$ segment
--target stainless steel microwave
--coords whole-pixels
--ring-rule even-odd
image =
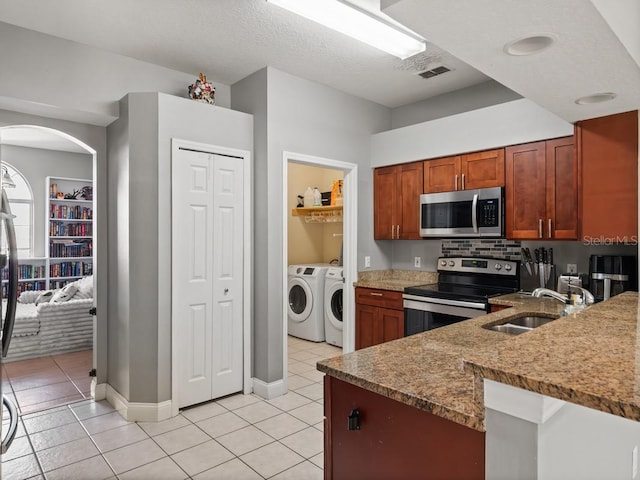
[[[491,188],[424,194],[420,195],[420,237],[444,238],[451,237],[504,237],[504,196],[502,187]]]

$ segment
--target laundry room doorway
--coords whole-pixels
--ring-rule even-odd
[[[284,380],[288,390],[305,395],[322,395],[316,385],[318,373],[315,368],[315,361],[354,350],[354,309],[353,288],[343,288],[354,283],[357,273],[356,259],[357,237],[357,165],[330,159],[286,152],[283,156],[283,175],[286,180],[283,196],[283,257],[284,261],[283,290],[283,350]]]

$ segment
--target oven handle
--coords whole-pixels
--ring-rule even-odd
[[[408,300],[404,300],[403,304],[405,312],[410,311],[427,312],[437,314],[443,314],[456,317],[463,319],[469,319],[481,316],[486,315],[487,311],[472,308],[456,307],[456,306],[419,302]]]
[[[403,298],[406,307],[406,302],[410,300],[412,304],[418,304],[417,310],[421,310],[428,311],[426,305],[435,304],[458,307],[469,308],[479,310],[486,311],[486,304],[484,303],[457,300],[443,299],[431,297],[426,297],[417,295],[405,294],[404,293]],[[425,307],[420,307],[420,305],[425,305]]]

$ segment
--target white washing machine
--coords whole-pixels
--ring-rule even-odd
[[[326,342],[330,344],[342,347],[343,343],[343,267],[330,267],[326,273],[325,279],[324,302],[324,321]]]
[[[303,339],[316,342],[321,342],[325,340],[324,314],[323,307],[325,276],[328,267],[319,265],[291,265],[288,269],[288,334]]]

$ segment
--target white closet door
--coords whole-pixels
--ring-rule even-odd
[[[178,351],[174,353],[174,361],[179,362],[179,408],[185,407],[242,390],[242,259],[243,232],[242,211],[242,160],[193,151],[180,150],[178,155],[172,162],[172,314],[177,316],[178,331],[171,332],[177,336]]]
[[[213,399],[242,390],[243,350],[243,253],[244,244],[243,229],[243,162],[238,159],[215,155],[213,164],[214,194],[214,208],[213,215],[214,229],[213,256],[213,336],[212,340],[213,370]]]

